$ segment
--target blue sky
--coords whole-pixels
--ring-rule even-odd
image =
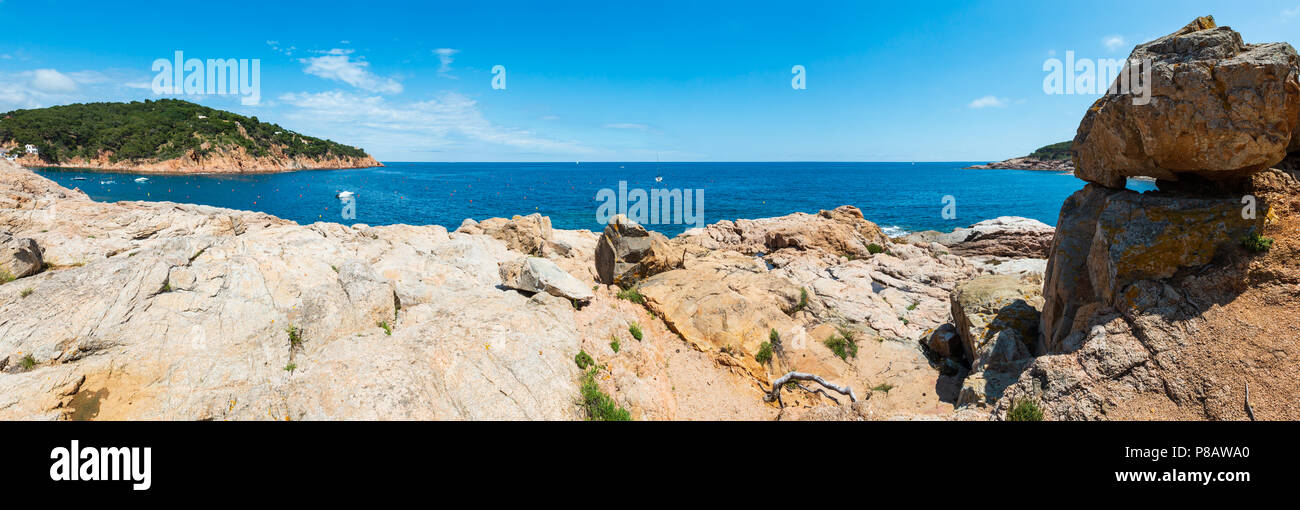
[[[235,96],[191,96],[186,99],[281,124],[290,129],[363,147],[383,161],[654,161],[784,161],[983,161],[1021,155],[1039,146],[1072,138],[1082,113],[1097,95],[1046,95],[1042,89],[1044,59],[1070,51],[1087,58],[1123,58],[1136,43],[1168,33],[1205,13],[1241,32],[1248,42],[1300,41],[1300,0],[1245,2],[761,2],[307,2],[169,2],[164,9],[122,6],[100,1],[0,0],[0,111],[90,101],[116,101],[151,98],[152,62],[181,50],[188,57],[261,59],[261,103],[244,107]],[[807,89],[791,89],[793,65],[805,66]],[[506,68],[506,90],[491,89],[494,65]]]

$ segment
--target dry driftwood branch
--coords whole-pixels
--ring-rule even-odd
[[[852,402],[857,402],[856,395],[850,387],[846,386],[841,387],[826,381],[819,376],[806,373],[792,371],[786,374],[772,383],[772,387],[770,391],[764,398],[764,402],[776,401],[781,404],[780,392],[789,381],[810,381],[815,382],[826,388],[848,396]],[[808,388],[798,385],[803,389],[808,390]]]
[[[1251,421],[1257,421],[1250,403],[1250,394],[1249,383],[1247,380],[1245,383],[1245,409]]]

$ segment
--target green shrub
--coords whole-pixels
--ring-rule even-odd
[[[21,359],[19,363],[20,367],[24,370],[29,370],[36,366],[36,362],[32,356],[28,354]]]
[[[867,247],[869,253],[874,255],[875,254],[883,253],[885,250],[881,245],[874,243],[870,243]]]
[[[291,347],[300,347],[303,341],[302,334],[302,330],[294,325],[290,324],[285,330],[288,334]]]
[[[292,363],[288,363],[284,368],[285,371],[292,372],[297,368],[296,364]]]
[[[773,354],[772,344],[769,342],[763,342],[755,355],[755,359],[761,364],[765,364],[771,361]]]
[[[169,281],[165,281],[160,291],[160,293],[167,293],[172,291]]]
[[[377,323],[377,326],[384,330],[386,335],[391,336],[392,332],[391,328],[386,321],[381,321]]]
[[[585,373],[583,382],[580,389],[582,400],[581,405],[585,411],[588,421],[631,421],[630,412],[616,404],[612,398],[600,390],[595,378],[597,372],[594,367]]]
[[[851,356],[855,358],[858,352],[858,347],[851,333],[848,337],[844,336],[832,334],[825,339],[823,343],[838,357],[844,360]]]
[[[906,307],[907,310],[911,311],[916,309],[918,305],[919,301],[915,301]]]
[[[639,341],[643,339],[643,334],[640,328],[638,323],[632,322],[629,327],[629,332],[635,339]]]
[[[1269,237],[1262,236],[1257,231],[1242,239],[1242,244],[1249,252],[1259,253],[1266,252],[1270,250],[1274,240]]]
[[[618,353],[620,350],[620,344],[617,338],[612,338],[611,342],[609,344],[614,353]]]
[[[576,355],[574,359],[577,366],[581,369],[585,370],[590,366],[594,366],[594,361],[589,354],[587,354],[584,350],[580,350],[580,352]]]
[[[770,330],[769,341],[774,345],[780,345],[780,337],[778,332],[774,328]]]
[[[1026,398],[1017,398],[1014,401],[1011,409],[1007,412],[1006,419],[1009,421],[1042,421],[1043,417],[1043,413],[1036,401]]]
[[[0,267],[0,284],[5,284],[16,280],[16,278],[13,274],[6,270]]]
[[[617,293],[617,298],[630,301],[637,304],[644,304],[644,298],[640,293],[638,287],[634,287],[621,290]]]
[[[874,391],[879,391],[888,393],[892,389],[895,387],[891,384],[887,383],[882,383],[870,388]]]

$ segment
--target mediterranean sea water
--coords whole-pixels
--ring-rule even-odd
[[[963,170],[973,162],[929,163],[740,163],[391,163],[377,168],[235,175],[148,175],[68,169],[40,168],[34,170],[68,188],[79,188],[97,201],[173,201],[263,212],[304,224],[319,221],[353,224],[439,224],[453,231],[466,218],[508,217],[538,212],[550,217],[554,228],[599,230],[604,227],[596,221],[598,191],[605,188],[617,191],[621,180],[631,189],[704,189],[704,224],[726,219],[772,217],[799,211],[811,213],[847,204],[859,207],[867,219],[875,222],[892,235],[919,230],[949,230],[999,216],[1024,216],[1055,225],[1062,201],[1085,183],[1070,175],[1056,172],[1009,170]],[[355,219],[342,218],[343,203],[336,195],[344,190],[355,193]],[[671,237],[694,225],[661,224],[647,226]],[[944,196],[954,199],[956,218],[943,218]],[[1131,180],[1128,187],[1140,191],[1154,189],[1153,183]]]

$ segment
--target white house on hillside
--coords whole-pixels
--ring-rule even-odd
[[[31,144],[26,144],[25,146],[25,150],[27,154],[39,154],[39,152],[36,146]]]

